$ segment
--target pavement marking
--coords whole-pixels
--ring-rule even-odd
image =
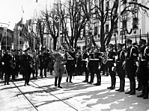
[[[30,81],[31,83],[37,86],[38,86],[38,88],[44,89],[42,90],[49,94],[53,96],[62,102],[70,107],[76,111],[80,111],[73,106],[63,100],[51,93],[46,90],[37,84],[32,81]],[[67,98],[66,97],[66,99],[67,99]]]
[[[39,111],[36,107],[28,98],[21,90],[14,82],[12,82],[15,86],[26,99],[32,106],[36,111]]]

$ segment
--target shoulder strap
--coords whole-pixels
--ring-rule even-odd
[[[146,56],[145,54],[146,54],[147,49],[149,49],[149,46],[146,46],[144,50],[144,51],[143,55]]]
[[[134,48],[133,45],[130,50],[130,55],[129,56],[131,57],[132,52]]]

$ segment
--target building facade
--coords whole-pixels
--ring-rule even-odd
[[[13,44],[14,34],[13,36],[14,32],[12,30],[8,29],[5,27],[0,27],[0,50],[8,50],[13,48]]]

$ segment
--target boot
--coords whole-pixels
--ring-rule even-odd
[[[116,79],[117,78],[112,78],[112,85],[111,89],[115,89]]]
[[[135,81],[131,81],[131,92],[128,94],[132,95],[135,95],[135,91],[136,93],[135,88]]]
[[[148,99],[148,87],[146,85],[144,88],[144,94],[143,99]]]
[[[69,82],[72,83],[72,75],[70,75]]]
[[[55,84],[53,85],[57,86],[57,81],[58,77],[55,77]]]
[[[58,87],[61,88],[63,87],[60,86],[62,77],[59,77],[58,82]]]
[[[120,80],[120,88],[119,92],[124,92],[125,80]]]

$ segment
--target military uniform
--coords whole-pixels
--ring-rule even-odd
[[[31,62],[32,62],[33,59],[32,58],[30,55],[29,56],[27,51],[30,49],[26,49],[25,52],[26,53],[22,55],[22,71],[24,76],[25,82],[24,86],[25,85],[29,85],[30,76],[32,71],[32,67],[33,67]]]
[[[136,70],[137,68],[136,63],[138,55],[138,49],[134,46],[131,45],[132,41],[133,40],[129,40],[128,38],[127,44],[131,44],[130,45],[127,49],[126,52],[126,59],[125,70],[127,75],[130,82],[130,91],[126,92],[126,94],[134,95],[135,93],[136,81],[135,83]]]
[[[72,82],[72,76],[74,75],[75,71],[75,53],[71,52],[66,52],[66,57],[65,55],[66,59],[67,62],[66,63],[66,68],[68,75],[67,80],[66,78],[66,82]]]
[[[149,78],[148,73],[149,73],[148,68],[148,60],[149,56],[147,51],[149,51],[149,47],[145,45],[143,45],[140,49],[140,54],[139,55],[140,59],[139,66],[139,72],[138,76],[141,84],[142,84],[142,94],[137,96],[140,97],[144,97],[142,98],[147,99],[148,97],[148,91],[149,93],[148,88],[148,76]]]
[[[81,75],[84,71],[85,73],[85,80],[82,82],[88,82],[89,74],[87,66],[88,62],[88,53],[86,51],[83,55],[83,59],[81,61]]]
[[[6,51],[2,59],[2,61],[4,64],[4,69],[3,69],[5,74],[5,78],[4,82],[5,86],[7,84],[8,85],[10,80],[10,76],[12,72],[12,66],[11,68],[12,62],[12,56]]]
[[[39,65],[40,73],[40,77],[43,78],[43,74],[44,64],[44,56],[42,52],[41,54],[39,54],[38,58],[39,56]]]
[[[113,51],[113,45],[112,44],[108,47],[110,47],[110,51],[108,51],[108,57],[107,64],[107,68],[109,72],[111,79],[111,86],[107,88],[110,89],[115,89],[116,79],[116,74],[114,70],[114,66],[116,53]]]
[[[123,49],[122,48],[122,44],[119,44],[119,48],[117,49],[119,49],[117,53],[116,67],[116,71],[120,80],[120,86],[118,90],[115,91],[118,91],[123,92],[124,91],[125,81],[125,71],[123,67],[123,63],[125,60],[125,53]]]

